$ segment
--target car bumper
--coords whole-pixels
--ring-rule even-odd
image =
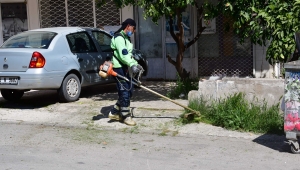
[[[0,84],[0,89],[13,89],[24,90],[37,89],[35,90],[42,89],[58,89],[61,85],[63,79],[65,75],[65,72],[58,72],[60,71],[54,72],[56,71],[49,72],[44,69],[40,68],[42,69],[29,69],[25,72],[0,72],[0,77],[18,77],[18,82],[16,85],[10,84]]]

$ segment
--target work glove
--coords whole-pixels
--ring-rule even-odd
[[[139,70],[140,72],[141,70],[144,71],[144,70],[142,66],[138,64],[137,67]]]
[[[138,65],[133,65],[132,67],[131,65],[131,70],[133,74],[134,75],[138,73],[139,73],[139,71],[143,70],[142,66]]]

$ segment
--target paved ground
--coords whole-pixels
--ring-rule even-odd
[[[183,126],[177,123],[176,121],[183,112],[183,108],[167,100],[161,98],[143,89],[135,89],[134,96],[131,103],[131,107],[133,110],[134,119],[139,124],[133,128],[121,123],[111,121],[106,117],[109,111],[115,102],[117,95],[114,84],[102,86],[92,87],[83,89],[81,97],[78,101],[71,103],[59,103],[57,97],[56,91],[33,91],[26,93],[19,103],[11,103],[7,102],[2,98],[0,98],[1,114],[1,119],[9,121],[19,117],[21,122],[43,122],[46,124],[76,126],[93,126],[101,128],[116,129],[134,129],[141,132],[158,133],[172,135],[178,135],[201,134],[214,136],[237,137],[252,139],[256,138],[261,135],[250,133],[244,133],[232,131],[202,123],[196,124],[191,124]],[[174,84],[167,82],[145,82],[144,86],[164,95],[165,95],[170,91]],[[175,100],[185,106],[189,105],[187,100]]]

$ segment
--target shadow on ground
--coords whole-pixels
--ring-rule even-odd
[[[159,115],[155,116],[142,116],[138,113],[135,111],[136,107],[130,107],[132,115],[131,116],[135,118],[148,119],[178,119],[178,117],[173,115],[167,116],[163,116]],[[96,115],[92,117],[92,120],[96,121],[104,118],[108,118],[108,115],[110,111],[113,107],[113,105],[109,105],[111,106],[107,106],[101,107],[100,114]],[[141,111],[147,115],[148,112],[152,112],[154,111],[148,110],[144,110],[142,109],[137,112],[141,112]],[[158,112],[160,111],[155,111]],[[151,115],[150,113],[148,114]]]
[[[0,107],[4,108],[17,109],[29,109],[40,108],[55,104],[60,102],[58,95],[56,90],[40,90],[38,91],[30,91],[25,93],[23,97],[19,101],[15,102],[11,102],[7,101],[0,96]],[[87,87],[83,87],[81,93],[80,98],[86,98],[91,99],[95,101],[108,100],[117,100],[118,97],[115,83],[111,83],[113,84],[100,85]],[[156,81],[146,82],[142,84],[148,88],[162,94],[162,95],[166,95],[171,89],[170,82],[163,82],[159,81],[155,82]],[[158,100],[161,98],[145,90],[140,88],[135,88],[133,96],[132,101],[149,101]]]
[[[0,106],[1,108],[20,109],[32,109],[45,107],[59,102],[59,99],[56,90],[44,90],[42,91],[32,91],[26,92],[22,98],[18,101],[13,102],[7,101],[1,97],[0,98]]]
[[[282,152],[287,152],[291,153],[290,146],[284,142],[286,139],[284,135],[278,135],[264,134],[254,139],[253,142],[254,142],[261,145],[277,151]]]
[[[115,84],[111,84],[103,87],[101,88],[105,88],[105,92],[104,89],[95,88],[91,88],[86,91],[82,97],[91,98],[93,98],[93,100],[117,100],[118,96],[117,95],[116,85]],[[165,96],[166,96],[168,92],[170,92],[172,87],[171,82],[159,82],[161,81],[153,82],[154,81],[148,82],[147,81],[143,83],[143,86]],[[162,99],[159,96],[139,87],[135,87],[134,90],[133,94],[132,101],[150,101]]]

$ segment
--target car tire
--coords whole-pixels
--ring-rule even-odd
[[[63,81],[61,86],[59,90],[58,91],[59,97],[62,102],[72,102],[78,100],[79,97],[81,92],[81,84],[78,78],[75,74],[68,74]]]
[[[6,89],[2,89],[1,92],[2,97],[6,100],[9,101],[16,101],[20,99],[24,94],[24,91],[20,90]]]

